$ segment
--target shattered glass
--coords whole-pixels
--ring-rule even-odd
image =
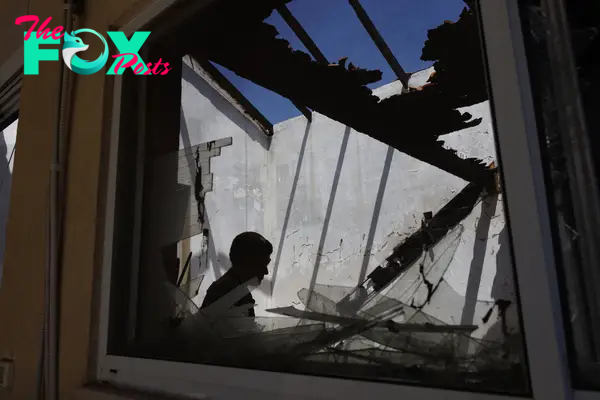
[[[413,262],[383,290],[367,294],[361,286],[357,288],[316,284],[311,295],[306,288],[298,291],[298,299],[303,303],[304,309],[291,306],[266,310],[280,317],[240,317],[232,304],[240,298],[247,286],[256,286],[258,282],[247,282],[236,289],[226,299],[201,310],[184,290],[167,283],[177,310],[186,310],[176,314],[182,321],[167,335],[165,343],[186,342],[187,359],[197,362],[223,364],[231,361],[236,365],[294,370],[303,362],[377,367],[381,376],[396,376],[402,371],[410,376],[410,370],[448,373],[456,377],[473,374],[474,378],[486,370],[493,371],[501,366],[508,370],[519,366],[520,346],[509,348],[506,343],[475,338],[472,334],[479,328],[474,325],[447,324],[431,315],[439,304],[446,301],[465,301],[443,278],[456,252],[464,227],[459,224],[438,243],[425,251],[423,256]],[[348,302],[355,292],[363,293],[361,302]],[[493,307],[492,302],[479,302],[481,307]]]
[[[211,37],[210,41],[191,40],[173,62],[173,82],[155,80],[147,84],[154,94],[181,95],[177,102],[166,102],[150,113],[144,158],[142,211],[139,244],[139,276],[126,277],[116,291],[129,287],[139,304],[126,308],[136,328],[129,355],[173,361],[392,382],[524,395],[529,389],[510,258],[507,227],[502,208],[502,190],[495,160],[493,129],[476,15],[471,2],[455,1],[458,13],[436,20],[423,34],[422,60],[434,65],[410,75],[407,87],[399,80],[372,90],[382,73],[347,57],[328,63],[291,48],[264,19],[289,0],[250,1],[232,0],[226,8],[218,1],[185,30],[185,37]],[[311,110],[274,127],[260,116],[216,74],[203,67],[209,61]],[[261,279],[241,282],[227,274],[236,269],[231,256],[232,238],[248,230],[259,232],[272,241],[272,255]],[[235,288],[213,302],[205,302],[212,284],[225,281]],[[122,250],[122,265],[132,262],[130,254]],[[123,189],[124,203],[134,197]],[[351,7],[346,14],[357,17]],[[427,5],[420,13],[429,15]]]

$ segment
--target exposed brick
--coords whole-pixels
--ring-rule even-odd
[[[210,157],[203,158],[201,152],[200,162],[199,166],[200,166],[202,174],[209,174],[210,172]]]
[[[203,195],[208,192],[212,191],[213,187],[213,176],[212,174],[208,174],[206,175],[202,175],[201,178],[202,187],[203,187],[202,193]]]
[[[232,145],[232,138],[231,137],[208,142],[200,144],[197,146],[201,152],[204,151],[209,151],[215,149]]]
[[[200,156],[202,160],[202,157],[210,157],[219,156],[221,151],[220,148],[213,148],[215,149],[201,151]]]

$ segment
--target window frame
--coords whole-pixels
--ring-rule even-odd
[[[20,93],[22,89],[23,79],[23,61],[24,53],[23,46],[21,46],[8,57],[3,64],[0,65],[0,93],[2,93],[3,86],[13,80],[15,81],[14,85],[14,89],[12,93],[16,93],[17,103],[14,107],[14,110],[8,114],[3,114],[0,108],[0,131],[2,131],[18,118],[19,110]],[[5,96],[12,92],[6,92]],[[2,102],[0,98],[0,106]],[[6,122],[10,120],[10,123]]]
[[[4,131],[14,123],[19,120],[20,102],[23,80],[23,47],[21,46],[8,57],[0,66],[0,134],[4,135]],[[10,170],[10,163],[13,162],[13,170],[10,171],[11,178],[11,184],[7,189],[4,185],[4,180],[0,181],[0,196],[2,190],[12,191],[12,181],[14,170],[14,154],[16,150],[16,141],[11,151],[11,155],[7,161],[7,167]],[[16,97],[16,101],[10,113],[3,113],[2,107],[3,103],[1,94],[10,97]],[[4,257],[6,253],[6,246],[3,255],[0,259],[0,289],[2,284],[4,271]],[[6,212],[7,219],[3,234],[6,243],[7,224],[10,213],[10,196],[7,205],[8,208]],[[13,91],[3,92],[4,85],[12,81],[14,82]],[[7,155],[9,153],[7,144]],[[6,138],[4,138],[6,144]]]
[[[132,270],[129,284],[130,290],[127,316],[127,339],[129,340],[135,336],[136,328],[136,319],[131,317],[137,314],[138,300],[139,272],[139,268],[141,248],[142,226],[142,219],[143,211],[142,207],[144,188],[144,164],[146,155],[145,148],[146,135],[144,134],[146,127],[146,109],[145,104],[139,103],[137,110],[137,121],[136,125],[137,129],[136,146],[136,168],[134,202],[135,203],[134,214],[132,249]],[[139,90],[139,94],[140,98],[147,98],[147,79],[142,78],[136,86]],[[146,61],[148,53],[146,46],[140,50],[140,57]]]
[[[501,159],[511,161],[502,165],[504,187],[507,193],[506,202],[521,319],[526,346],[526,354],[533,398],[543,400],[574,399],[568,368],[566,344],[562,318],[547,200],[534,112],[517,0],[480,0],[481,17],[492,97],[491,102],[496,129],[496,147]],[[374,396],[431,399],[464,399],[483,400],[529,398],[398,384],[381,383],[281,373],[116,356],[107,354],[116,181],[123,78],[115,75],[109,158],[101,289],[99,336],[95,379],[113,384],[176,394],[204,393],[225,398],[265,398],[266,394],[288,398],[303,398],[360,399]],[[156,0],[121,29],[129,35],[150,22],[178,0]],[[577,392],[575,398],[583,400],[600,399],[600,393]],[[269,390],[262,387],[267,380],[270,384]]]

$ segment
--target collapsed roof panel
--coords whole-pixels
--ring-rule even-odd
[[[346,0],[332,0],[325,3],[315,0],[297,0],[288,4],[288,8],[318,46],[330,63],[336,63],[339,59],[347,58],[349,63],[368,69],[376,69],[385,68],[385,74],[389,71],[385,60],[378,51],[376,46],[363,27],[352,8]],[[378,80],[376,83],[369,84],[369,87],[374,88],[384,83]],[[387,82],[396,78],[391,72]],[[319,57],[317,61],[322,62]]]
[[[432,85],[429,90],[444,98],[455,107],[463,107],[479,103],[488,99],[487,86],[485,80],[484,61],[482,55],[482,47],[476,15],[465,8],[457,21],[446,21],[441,25],[428,31],[428,38],[423,48],[421,59],[425,61],[434,61],[434,66],[436,73],[429,81]]]
[[[373,89],[396,80],[396,76],[365,30],[353,9],[347,0],[329,0],[325,2],[317,0],[296,0],[291,2],[287,6],[309,34],[329,60],[337,60],[347,56],[351,62],[361,67],[381,70],[383,74],[382,81],[368,86]],[[372,0],[360,0],[361,5],[405,71],[410,72],[430,67],[433,63],[420,60],[421,49],[426,38],[427,30],[437,25],[445,19],[456,19],[460,13],[464,4],[461,0],[421,0],[417,2],[407,2]],[[303,50],[296,45],[298,41],[282,33],[281,37],[289,40],[294,49]],[[264,22],[271,23],[271,18]],[[274,24],[279,29],[280,25]]]
[[[322,64],[328,64],[327,59],[303,27],[286,6],[282,5],[277,10],[279,14],[293,32],[303,46],[307,48],[307,53],[311,54],[316,61]],[[281,28],[277,29],[281,31]]]
[[[227,3],[219,3],[203,16],[188,37],[198,38],[210,33],[213,40],[195,44],[194,56],[215,61],[241,76],[313,110],[330,117],[412,156],[469,181],[482,183],[489,181],[491,174],[478,160],[463,160],[450,150],[445,150],[437,140],[438,136],[477,125],[481,120],[472,120],[469,114],[459,112],[456,107],[485,100],[485,82],[481,76],[482,90],[473,90],[471,86],[479,88],[476,84],[466,85],[462,93],[455,84],[449,91],[440,89],[441,83],[401,96],[392,96],[380,102],[365,85],[381,80],[381,72],[337,66],[325,66],[314,61],[306,53],[291,50],[288,42],[277,38],[278,32],[274,27],[265,23],[261,19],[275,8],[288,2],[271,0],[259,5],[233,0]],[[473,24],[463,23],[462,35],[478,37],[477,32],[469,29]],[[471,59],[482,58],[478,51]],[[433,46],[436,41],[432,36],[429,46]],[[451,71],[445,67],[442,62],[442,72]],[[230,21],[225,27],[219,21]],[[463,18],[469,17],[471,13],[465,12]],[[470,53],[476,50],[470,45]]]

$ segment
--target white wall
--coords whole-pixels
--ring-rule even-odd
[[[419,228],[423,212],[436,212],[465,186],[466,182],[443,171],[406,155],[315,112],[312,124],[301,116],[276,125],[270,148],[264,144],[264,135],[205,82],[188,70],[182,83],[182,105],[183,119],[180,148],[232,136],[233,145],[222,149],[221,155],[212,159],[213,191],[207,194],[205,202],[211,235],[208,266],[199,267],[206,275],[196,301],[200,303],[208,286],[230,266],[227,256],[232,239],[243,231],[254,230],[269,238],[275,249],[270,267],[271,273],[253,294],[257,302],[256,315],[266,315],[265,309],[292,305],[301,306],[297,293],[312,283],[353,287],[388,256],[396,245]],[[480,323],[480,318],[490,307],[486,302],[499,297],[514,299],[507,240],[500,246],[499,241],[506,236],[501,197],[494,211],[493,199],[478,205],[464,223],[465,230],[453,261],[444,277],[454,295],[428,307],[427,312],[449,323]],[[457,149],[462,156],[479,157],[489,163],[495,159],[493,134],[488,102],[467,109],[475,118],[482,117],[484,121],[478,126],[443,137],[447,146]],[[381,98],[399,92],[400,84],[392,83],[375,91]],[[464,296],[480,301],[463,317]],[[431,70],[417,73],[411,86],[423,85]],[[489,231],[477,231],[479,223],[488,217]],[[192,250],[199,251],[199,236],[192,239]],[[400,129],[410,130],[412,124],[408,123]],[[414,123],[414,134],[418,134],[418,123]]]

